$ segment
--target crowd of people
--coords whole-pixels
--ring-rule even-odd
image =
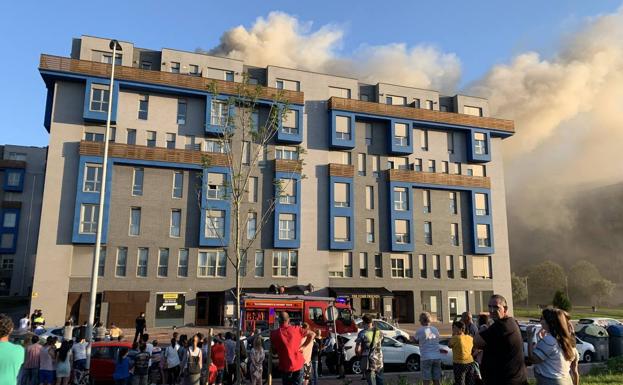
[[[144,313],[136,318],[136,331],[131,348],[121,347],[116,358],[113,377],[117,385],[146,385],[150,384],[187,385],[233,385],[240,376],[254,385],[262,385],[267,357],[259,329],[239,343],[232,332],[208,337],[198,332],[190,337],[173,332],[169,345],[161,346],[146,333]],[[522,338],[518,322],[508,314],[508,306],[504,297],[494,294],[488,304],[489,314],[480,314],[476,323],[468,311],[452,324],[452,337],[447,345],[452,349],[454,380],[455,385],[527,385],[527,379]],[[14,325],[8,316],[0,315],[0,384],[40,385],[66,385],[86,370],[88,344],[85,339],[86,324],[75,333],[71,321],[66,323],[60,345],[58,337],[48,336],[42,345],[37,334],[29,333],[22,346],[7,341]],[[323,338],[321,330],[312,330],[308,324],[292,325],[287,311],[278,316],[279,327],[270,332],[271,347],[277,356],[283,385],[317,385],[322,373],[322,356],[331,374],[344,378],[344,339],[329,334]],[[528,327],[528,341],[539,340],[536,344],[528,344],[528,359],[534,366],[534,375],[538,385],[579,385],[578,363],[579,358],[575,345],[575,337],[569,314],[559,309],[543,309],[540,329]],[[369,385],[383,385],[384,373],[382,343],[383,335],[368,314],[362,317],[362,328],[355,341],[355,352],[360,360],[363,377]],[[423,312],[419,318],[420,325],[412,339],[419,345],[421,377],[424,385],[440,385],[442,377],[441,357],[439,345],[440,333],[431,323],[431,315]],[[98,322],[94,330],[95,340],[122,340],[123,331],[112,323],[109,331]],[[46,323],[40,310],[20,320],[19,328],[26,330],[37,328]],[[214,365],[215,376],[210,377],[209,363]]]

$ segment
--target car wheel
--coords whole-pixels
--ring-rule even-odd
[[[401,336],[396,337],[396,340],[399,342],[403,343],[407,343],[407,339],[405,337],[401,335]]]
[[[406,367],[408,371],[413,372],[420,371],[420,357],[417,355],[412,355],[407,358],[406,365]]]
[[[590,351],[588,351],[584,353],[583,358],[583,362],[587,363],[591,363],[592,362],[594,357],[594,353]]]
[[[351,372],[354,374],[358,375],[362,373],[361,362],[361,360],[356,358],[355,357],[352,361],[351,359]]]

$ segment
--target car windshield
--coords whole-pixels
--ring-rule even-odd
[[[338,319],[344,322],[345,323],[350,323],[352,320],[352,313],[350,309],[344,308],[337,308],[338,312]]]

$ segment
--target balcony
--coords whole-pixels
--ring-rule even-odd
[[[26,162],[24,161],[16,160],[0,159],[0,169],[10,168],[13,169],[25,169],[26,167]]]
[[[275,159],[275,172],[297,173],[301,173],[302,169],[302,161],[298,160]]]
[[[401,182],[427,184],[436,185],[453,186],[490,189],[490,179],[487,177],[483,177],[460,175],[440,173],[422,172],[418,171],[391,169],[388,172],[390,181],[395,182]]]
[[[181,163],[203,165],[205,160],[211,166],[218,166],[229,167],[229,162],[227,154],[211,153],[207,153],[200,151],[191,150],[171,149],[155,147],[109,143],[109,156],[115,158],[120,158],[155,161]],[[104,143],[87,141],[81,141],[79,151],[80,155],[99,156],[103,156],[104,150]]]
[[[411,107],[385,104],[333,97],[330,97],[328,104],[328,109],[337,110],[359,113],[385,116],[389,117],[432,122],[446,124],[464,126],[471,128],[476,127],[502,131],[511,134],[515,133],[514,122],[510,120],[486,117],[479,117],[470,115],[415,108]]]
[[[353,178],[354,174],[354,166],[352,165],[348,165],[332,163],[328,165],[329,169],[329,176],[335,176],[340,177]]]
[[[240,94],[239,88],[241,84],[223,80],[205,78],[186,74],[179,74],[161,71],[145,70],[139,68],[123,66],[115,66],[115,79],[183,88],[202,91],[210,93],[214,84],[219,93],[234,95]],[[43,54],[40,58],[39,69],[43,71],[51,71],[72,73],[98,77],[109,78],[112,66],[108,64]],[[298,104],[304,104],[304,93],[288,90],[281,90],[270,87],[262,87],[259,97],[263,99],[286,99],[289,103]]]

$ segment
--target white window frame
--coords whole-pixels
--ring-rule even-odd
[[[260,278],[264,277],[265,273],[264,252],[263,250],[257,250],[255,251],[254,260],[254,276]],[[259,256],[260,258],[257,257]]]
[[[126,277],[127,273],[127,266],[128,248],[126,247],[117,247],[117,252],[115,266],[115,277]],[[123,263],[120,263],[121,259],[120,260],[120,255],[124,255]],[[124,272],[122,273],[124,274],[120,274],[120,271]]]
[[[427,245],[433,245],[432,222],[428,221],[425,221],[424,224],[424,233],[423,231],[424,237],[424,243]],[[426,230],[428,225],[428,233]]]
[[[276,159],[285,160],[298,160],[299,158],[298,150],[294,147],[288,146],[279,146],[275,148],[275,157]]]
[[[210,239],[220,239],[224,237],[225,231],[225,212],[222,210],[211,210],[214,211],[220,211],[223,216],[217,217],[210,217],[210,210],[206,210],[205,233],[205,238]]]
[[[185,248],[179,248],[178,251],[177,275],[179,277],[188,277],[189,254],[189,249]],[[185,252],[185,264],[182,264],[182,256]]]
[[[180,209],[173,209],[171,210],[170,221],[170,229],[169,236],[173,238],[178,238],[181,236],[182,216],[182,210]],[[179,215],[177,227],[176,227],[174,222],[175,214]]]
[[[394,210],[399,211],[406,211],[409,209],[408,192],[407,188],[399,187],[395,187],[393,193]]]
[[[83,192],[96,193],[100,192],[102,181],[102,173],[101,175],[102,168],[102,164],[86,163],[84,170]],[[89,169],[95,169],[95,179],[93,180],[88,179]],[[87,189],[87,185],[94,186],[90,189]]]
[[[149,107],[149,95],[145,94],[141,94],[139,95],[138,106],[138,119],[141,120],[146,120],[148,119]]]
[[[279,221],[279,227],[278,232],[279,230],[278,239],[281,240],[296,240],[296,221],[297,219],[296,214],[286,213],[281,213],[278,219]],[[293,220],[281,219],[281,215],[285,215],[293,215]]]
[[[137,251],[137,265],[136,276],[142,278],[146,278],[148,275],[149,252],[149,248],[143,247],[139,247]],[[145,255],[146,257],[143,265],[141,262],[141,251],[146,251]],[[141,273],[144,271],[143,275]]]
[[[159,248],[158,260],[157,273],[157,277],[161,278],[165,278],[168,276],[169,264],[170,254],[170,250],[167,248]],[[164,257],[162,256],[166,255],[166,264],[163,264]]]
[[[255,238],[257,233],[257,213],[255,212],[251,212],[247,213],[247,240],[251,240]]]
[[[142,211],[140,207],[131,207],[130,211],[129,230],[129,236],[138,236],[140,235],[141,225],[142,215]],[[138,212],[138,223],[133,223],[133,214],[134,212]]]
[[[297,200],[296,193],[297,188],[296,187],[297,179],[280,179],[279,188],[279,204],[296,204]],[[291,185],[293,186],[294,195],[287,195],[284,186]]]
[[[298,277],[298,250],[273,250],[272,277],[281,277],[285,278],[290,277]]]
[[[225,250],[199,250],[198,254],[197,273],[197,277],[202,278],[226,278],[226,269],[227,259]],[[205,261],[202,262],[202,256],[205,256]]]
[[[96,112],[108,112],[108,106],[110,95],[110,90],[108,86],[100,85],[92,85],[91,88],[90,98],[89,105],[89,110]],[[95,91],[99,91],[99,99],[95,100]],[[99,109],[94,109],[94,103],[99,104]]]
[[[80,223],[80,234],[96,234],[97,228],[98,210],[99,204],[81,204]],[[89,218],[86,218],[85,215],[87,211],[86,208],[89,208],[91,214]]]
[[[135,167],[134,169],[133,167],[132,187],[132,191],[131,195],[134,196],[141,196],[143,195],[144,187],[144,168],[140,167]],[[137,172],[141,172],[140,184],[137,184]]]
[[[172,198],[175,199],[180,199],[183,197],[183,193],[184,175],[183,171],[174,171],[173,175],[172,188]],[[179,181],[179,185],[177,185],[178,180]]]
[[[226,101],[216,100],[212,100],[210,108],[211,108],[211,117],[210,119],[211,125],[222,127],[226,127],[229,115],[229,107]]]

